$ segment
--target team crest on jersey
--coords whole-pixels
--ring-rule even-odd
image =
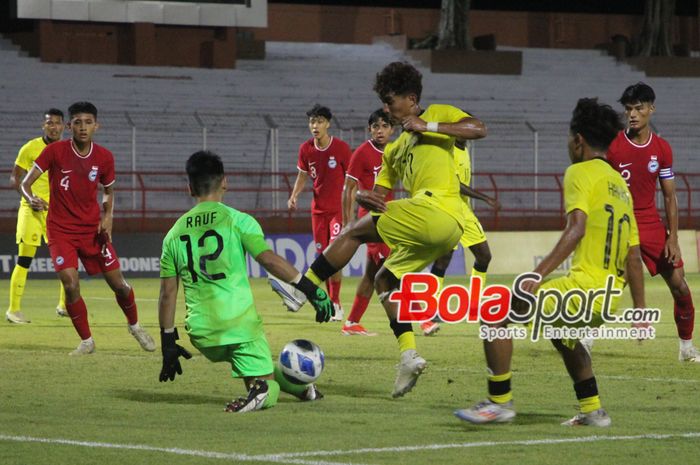
[[[334,156],[331,156],[329,159],[328,164],[329,168],[333,169],[334,168],[337,166],[337,161],[336,161]]]
[[[60,266],[64,263],[64,258],[62,256],[58,256],[56,259],[56,264]]]
[[[92,168],[90,172],[89,173],[89,180],[93,182],[96,180],[98,171],[98,167],[96,166],[92,166]]]
[[[650,173],[654,173],[658,171],[659,167],[659,162],[657,161],[657,157],[656,155],[652,155],[650,160],[648,164],[648,170]]]

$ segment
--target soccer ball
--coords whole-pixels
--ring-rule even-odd
[[[322,373],[324,366],[324,354],[320,347],[311,341],[302,339],[296,339],[286,344],[282,350],[279,357],[279,362],[281,370],[285,378],[291,382],[297,384],[309,384],[314,382]]]

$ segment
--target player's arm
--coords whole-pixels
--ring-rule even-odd
[[[356,202],[369,211],[382,212],[386,212],[386,204],[385,199],[390,191],[390,189],[375,183],[373,190],[358,190],[356,196]]]
[[[287,204],[289,210],[293,211],[297,210],[297,201],[298,197],[305,187],[308,177],[308,173],[302,170],[298,170],[297,177],[294,184],[292,192],[288,200]]]
[[[500,202],[496,198],[491,197],[484,193],[474,189],[460,182],[460,194],[486,202],[490,206],[496,211],[500,210],[501,206]]]
[[[640,248],[637,244],[629,249],[626,261],[626,280],[629,285],[634,308],[646,308],[644,289],[644,279],[640,249]]]
[[[162,367],[159,376],[159,381],[162,382],[175,379],[176,374],[182,374],[182,370],[179,358],[181,356],[189,360],[192,356],[188,351],[176,343],[179,337],[175,324],[175,317],[178,287],[178,278],[176,277],[169,277],[161,278],[161,282],[158,307],[161,341],[162,357],[163,355]]]
[[[354,206],[358,185],[357,180],[349,176],[346,176],[342,196],[342,206],[343,220],[342,226],[344,227],[355,219],[355,210]]]
[[[17,191],[21,195],[22,194],[21,189],[21,183],[27,173],[25,169],[17,165],[14,165],[10,177],[10,183],[11,187]]]
[[[106,240],[111,242],[111,237],[113,221],[114,192],[113,187],[113,183],[108,186],[104,186],[104,189],[102,201],[102,218],[100,224],[98,233],[101,235],[106,235]]]
[[[34,211],[48,210],[48,203],[43,199],[34,195],[31,188],[35,181],[41,176],[42,172],[37,166],[33,166],[23,179],[20,186],[20,192],[30,205]]]
[[[532,272],[539,274],[543,279],[553,271],[573,252],[585,233],[587,214],[579,209],[573,209],[567,216],[567,223],[566,227],[552,251],[547,255]],[[522,284],[521,288],[526,291],[534,294],[542,282],[526,281]]]
[[[446,122],[427,122],[415,115],[411,115],[404,119],[401,123],[404,129],[408,131],[419,132],[431,132],[443,134],[462,139],[471,140],[480,139],[486,137],[487,133],[487,129],[484,123],[480,120],[471,116],[463,118],[459,121],[450,123]],[[437,125],[433,127],[429,126]]]
[[[666,215],[669,231],[669,235],[665,243],[664,254],[668,261],[674,263],[681,259],[681,253],[678,241],[678,209],[675,184],[674,178],[668,179],[660,179],[660,184],[663,196]]]

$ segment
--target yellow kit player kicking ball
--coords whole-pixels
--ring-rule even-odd
[[[202,151],[191,155],[186,164],[190,193],[197,199],[197,205],[179,219],[165,237],[162,248],[159,308],[163,362],[159,378],[161,382],[174,379],[177,374],[182,374],[179,357],[191,358],[189,352],[177,344],[178,335],[174,322],[179,281],[183,283],[187,311],[185,326],[191,342],[211,362],[225,362],[230,363],[233,377],[243,378],[249,394],[229,403],[224,410],[230,412],[248,412],[275,406],[281,389],[303,400],[312,401],[323,397],[314,385],[300,385],[289,382],[273,364],[271,352],[263,331],[262,320],[256,310],[248,279],[245,252],[271,273],[303,292],[316,310],[316,322],[328,322],[334,314],[333,303],[326,293],[300,274],[291,264],[271,250],[257,221],[251,216],[224,205],[222,201],[227,186],[222,160],[212,152]]]
[[[6,316],[8,322],[21,324],[30,323],[21,310],[21,303],[31,262],[41,244],[42,238],[47,242],[46,227],[47,210],[34,210],[26,200],[22,197],[18,213],[16,233],[16,242],[18,246],[18,259],[11,276],[10,287],[10,301]],[[30,140],[20,150],[10,178],[11,185],[19,192],[21,182],[43,150],[47,145],[61,139],[64,128],[64,113],[60,110],[53,108],[45,112],[42,126],[43,136]],[[43,173],[34,184],[33,190],[36,195],[49,203],[49,188],[48,173]],[[55,310],[59,316],[67,316],[65,305],[65,293],[63,287],[59,282],[59,302]]]
[[[632,199],[624,180],[605,159],[607,149],[622,127],[618,115],[610,106],[598,104],[597,99],[580,99],[574,111],[570,126],[568,149],[572,164],[566,171],[564,179],[564,194],[567,217],[567,225],[555,247],[532,272],[543,278],[550,274],[573,252],[572,268],[566,276],[550,280],[541,285],[539,281],[528,280],[519,288],[533,300],[514,302],[513,311],[520,314],[527,310],[526,305],[534,305],[538,290],[558,290],[563,293],[574,289],[586,293],[592,290],[605,288],[609,276],[614,277],[614,289],[621,290],[629,283],[635,308],[644,308],[644,284],[641,265],[638,230],[633,211]],[[488,398],[472,407],[455,411],[457,418],[476,424],[512,421],[516,414],[512,404],[511,378],[512,338],[484,340],[484,347],[489,374],[488,381]],[[559,352],[573,383],[573,387],[579,403],[579,413],[561,424],[567,426],[583,425],[605,427],[611,424],[611,419],[602,407],[589,354],[577,339],[550,339]],[[555,324],[560,327],[596,326],[602,324],[602,299],[596,299],[593,304],[592,321],[568,323],[561,316]],[[558,301],[550,299],[543,305],[542,313],[549,315],[556,311],[578,314],[583,299],[569,299],[566,308],[557,308]],[[613,296],[609,311],[615,311],[618,298]]]

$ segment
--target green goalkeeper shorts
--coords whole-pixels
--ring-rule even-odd
[[[274,369],[270,347],[264,335],[262,335],[254,340],[249,342],[219,346],[205,347],[196,347],[208,360],[214,362],[229,362],[231,365],[233,377],[257,377],[272,374]]]

